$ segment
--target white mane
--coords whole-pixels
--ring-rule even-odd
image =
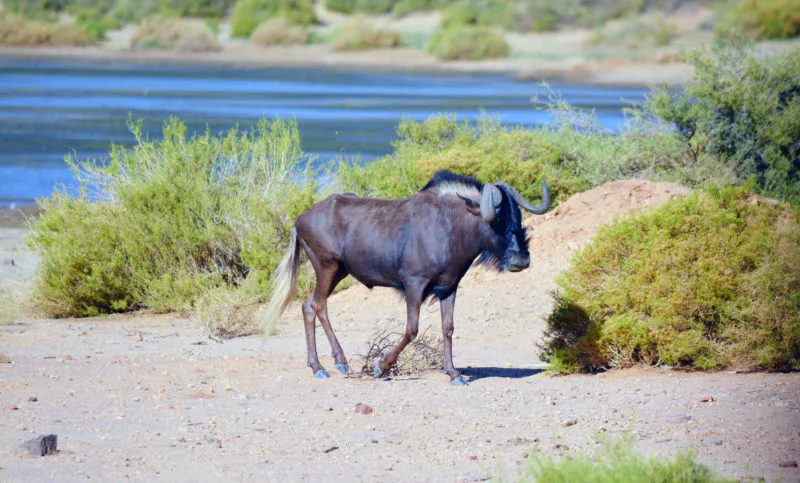
[[[479,190],[475,186],[467,184],[455,182],[443,183],[437,186],[438,191],[440,196],[451,195],[460,195],[464,197],[473,197],[480,194]]]

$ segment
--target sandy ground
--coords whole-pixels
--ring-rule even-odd
[[[634,181],[616,182],[576,196],[545,216],[529,220],[534,232],[531,269],[514,275],[472,270],[461,284],[456,307],[455,362],[471,382],[466,388],[448,385],[446,376],[434,371],[380,381],[367,377],[345,377],[333,372],[331,380],[314,379],[305,364],[305,346],[299,306],[289,307],[278,335],[263,342],[258,336],[213,343],[186,318],[173,314],[159,315],[146,312],[93,319],[50,320],[22,318],[0,328],[0,350],[12,363],[0,364],[0,478],[4,481],[122,481],[246,481],[261,477],[271,481],[476,481],[504,475],[513,477],[527,455],[596,454],[603,440],[629,436],[639,452],[669,456],[693,448],[699,460],[731,478],[765,477],[768,481],[800,481],[800,469],[779,467],[782,462],[800,460],[800,375],[792,374],[687,373],[663,368],[619,370],[597,375],[551,377],[543,373],[535,345],[541,338],[555,277],[565,269],[572,254],[588,240],[603,221],[687,193],[681,186]],[[329,304],[333,325],[354,369],[377,325],[402,329],[405,308],[393,291],[356,286],[333,296]],[[19,246],[23,230],[3,227],[0,231],[0,253],[4,262],[12,258],[24,263],[2,264],[3,278],[29,283],[36,257]],[[51,432],[59,435],[59,454],[43,458],[26,455],[17,447],[28,438]],[[438,306],[423,308],[422,330],[439,331]],[[353,412],[359,402],[375,410],[366,415]],[[320,353],[327,354],[328,345],[318,330]],[[331,357],[323,357],[322,363],[333,370]]]

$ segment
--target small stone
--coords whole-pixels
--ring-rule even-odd
[[[11,362],[11,361],[8,355],[4,354],[0,354],[0,364],[6,364]]]
[[[27,441],[20,446],[23,449],[36,456],[45,456],[57,453],[57,435],[53,434],[43,435]]]
[[[468,458],[472,461],[476,461],[478,458],[478,456],[476,455],[472,455]]]
[[[388,466],[383,469],[386,471],[393,471],[393,467],[392,466]]]
[[[561,424],[564,427],[568,427],[574,425],[578,424],[576,423],[578,422],[576,418],[570,418],[563,420]]]
[[[38,400],[38,398],[34,396],[32,396],[28,398],[28,402],[37,402]]]
[[[143,340],[143,337],[141,332],[137,332],[136,340],[140,342],[144,341]]]
[[[661,419],[661,422],[668,423],[683,423],[691,421],[692,417],[688,415],[680,414],[671,415]]]
[[[707,395],[709,396],[703,396],[697,400],[700,402],[713,402],[714,400],[713,396]]]
[[[789,460],[789,461],[780,462],[778,466],[784,468],[791,468],[798,467],[798,465],[797,461],[793,460]]]
[[[374,412],[373,408],[365,404],[359,403],[357,403],[355,407],[354,412],[357,414],[362,414],[366,415],[370,414]]]
[[[5,406],[7,410],[12,411],[20,409],[18,407],[18,406],[12,403],[9,403]]]
[[[703,443],[706,445],[710,445],[708,446],[714,445],[718,446],[723,444],[723,441],[721,440],[703,440]]]

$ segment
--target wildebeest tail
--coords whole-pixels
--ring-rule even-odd
[[[278,267],[273,274],[273,287],[270,300],[261,321],[265,337],[273,334],[275,329],[275,324],[283,312],[294,297],[296,293],[296,284],[297,272],[299,264],[299,251],[300,247],[295,226],[291,231],[291,240],[285,256]]]

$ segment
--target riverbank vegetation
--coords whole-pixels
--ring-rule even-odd
[[[420,189],[435,170],[450,169],[487,180],[508,180],[528,199],[540,198],[540,179],[548,179],[555,202],[606,181],[635,177],[679,182],[702,189],[693,197],[603,229],[563,279],[543,352],[558,371],[588,370],[639,363],[660,363],[706,369],[737,365],[774,369],[797,368],[800,360],[800,230],[797,219],[800,200],[800,146],[798,63],[800,49],[766,59],[742,42],[727,42],[689,56],[697,74],[684,91],[657,88],[643,105],[630,109],[626,125],[617,134],[603,130],[592,114],[570,107],[555,97],[534,100],[554,116],[552,125],[530,129],[506,126],[488,116],[472,124],[447,115],[400,123],[393,153],[369,164],[343,159],[320,169],[303,153],[296,123],[281,120],[261,121],[251,132],[189,134],[177,118],[165,124],[163,140],[144,139],[136,122],[131,127],[139,142],[132,148],[114,147],[107,161],[68,161],[84,188],[77,197],[60,192],[41,202],[44,212],[32,225],[29,244],[43,255],[34,295],[37,306],[50,316],[83,316],[146,307],[204,313],[204,325],[221,337],[252,330],[252,310],[239,310],[263,300],[270,288],[270,275],[283,255],[294,218],[330,191],[349,191],[368,196],[405,197]],[[226,303],[225,318],[213,315],[220,300]],[[301,292],[310,286],[306,270],[300,276]]]
[[[623,58],[640,57],[642,52],[650,52],[659,59],[679,59],[687,48],[709,39],[713,29],[720,37],[739,32],[758,40],[792,39],[800,35],[800,0],[731,0],[720,2],[708,0],[686,0],[671,2],[652,0],[612,0],[601,2],[581,0],[327,0],[323,2],[288,0],[171,0],[166,2],[122,0],[5,0],[0,3],[0,45],[82,45],[105,42],[107,33],[131,24],[146,26],[165,19],[193,19],[169,25],[189,30],[180,37],[198,40],[195,49],[182,42],[182,50],[205,51],[209,42],[196,26],[197,22],[205,22],[214,40],[223,49],[249,39],[253,45],[326,43],[334,50],[358,50],[397,47],[406,37],[405,47],[427,51],[441,61],[476,60],[510,57],[568,57],[577,53],[595,61],[611,56]],[[541,38],[523,36],[544,32],[570,32],[576,37],[568,51],[539,52],[530,42],[542,42]],[[407,17],[414,12],[430,17],[420,23]],[[261,28],[255,39],[250,37],[266,22],[270,26]],[[663,48],[677,43],[666,56]],[[292,26],[277,29],[278,21]],[[554,37],[554,46],[566,47]],[[582,34],[591,28],[591,35]]]

